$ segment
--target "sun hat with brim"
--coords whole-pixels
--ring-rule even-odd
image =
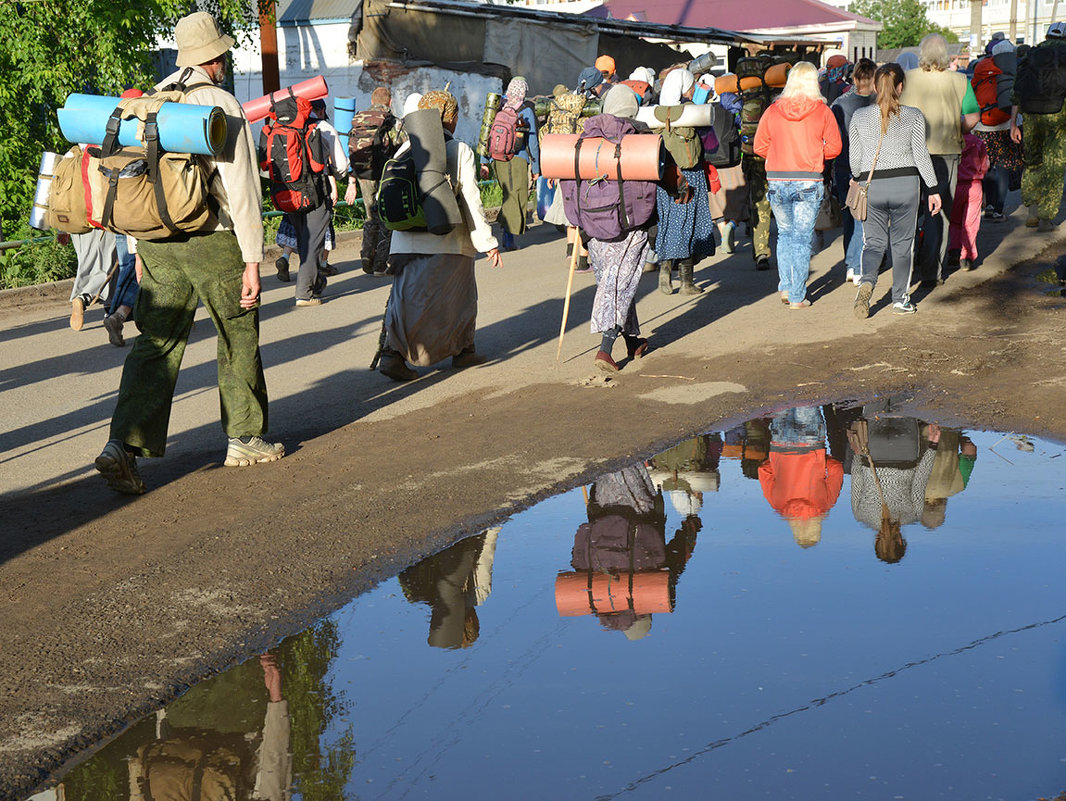
[[[230,50],[236,42],[233,38],[221,32],[214,17],[206,12],[195,12],[179,20],[175,28],[175,39],[178,49],[176,65],[180,67],[195,66],[210,62]]]

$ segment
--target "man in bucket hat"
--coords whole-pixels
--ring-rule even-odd
[[[261,196],[253,137],[239,102],[219,86],[226,76],[227,55],[235,39],[222,33],[212,15],[198,11],[179,20],[175,30],[178,70],[159,84],[157,89],[179,82],[187,87],[183,102],[222,108],[227,118],[227,139],[222,153],[215,157],[202,157],[216,211],[217,223],[211,230],[138,243],[137,263],[141,282],[136,314],[140,333],[125,362],[108,442],[94,464],[112,489],[127,494],[142,494],[146,488],[136,468],[136,456],[163,456],[178,371],[198,303],[202,302],[218,330],[218,377],[222,424],[229,438],[225,466],[244,466],[281,459],[284,446],[262,440],[267,428],[267,393],[259,349],[260,262],[263,255]]]

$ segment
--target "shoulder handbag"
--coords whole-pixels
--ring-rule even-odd
[[[869,188],[880,152],[885,133],[883,129],[866,182],[862,184],[851,182],[845,201],[845,204],[850,211],[854,219],[864,222],[867,216],[867,198]]]

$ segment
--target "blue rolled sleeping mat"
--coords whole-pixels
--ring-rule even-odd
[[[345,152],[348,152],[348,141],[353,119],[356,112],[356,99],[348,97],[336,97],[334,100],[334,111],[333,122],[334,126],[338,132],[340,140]]]
[[[440,112],[436,109],[424,109],[408,113],[404,118],[404,129],[409,137],[412,158],[418,179],[419,192],[423,196],[422,205],[428,232],[439,235],[448,234],[463,221],[453,189],[447,175],[447,160],[444,133]]]
[[[168,152],[207,155],[218,155],[224,150],[227,134],[227,122],[225,114],[220,107],[167,102],[157,112],[157,122],[161,147]],[[98,96],[74,93],[68,96],[65,106],[57,110],[60,128],[65,138],[74,143],[101,144],[106,136],[108,120],[122,99],[117,97]],[[140,146],[144,144],[137,134],[141,122],[135,118],[122,120],[118,134],[118,143],[124,146]]]

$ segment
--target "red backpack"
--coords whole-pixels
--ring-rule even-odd
[[[977,63],[971,81],[975,95],[981,110],[981,122],[987,126],[996,126],[1010,120],[1010,113],[998,107],[997,84],[999,76],[1003,74],[1001,69],[995,65],[992,57],[984,57]]]
[[[272,103],[270,114],[260,136],[259,151],[260,169],[268,171],[275,208],[287,212],[306,212],[321,206],[326,196],[324,185],[326,162],[325,149],[316,122],[307,122],[311,109],[309,101],[290,92],[290,97]]]
[[[505,107],[497,111],[489,131],[487,147],[487,152],[490,158],[499,161],[511,161],[517,149],[518,129],[520,120],[519,115],[515,110]]]

